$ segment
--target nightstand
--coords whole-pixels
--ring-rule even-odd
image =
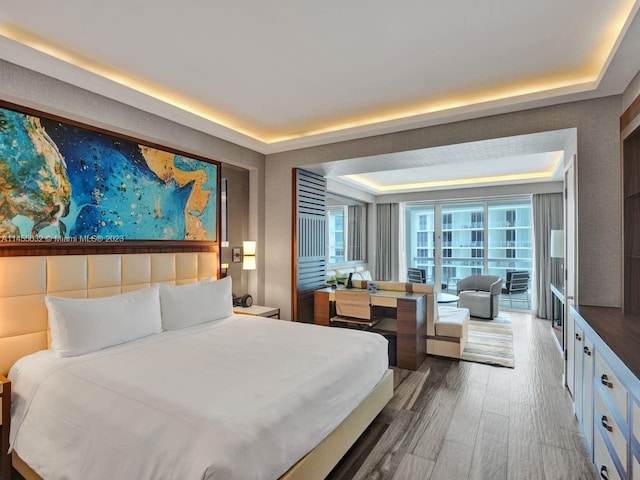
[[[7,453],[9,448],[10,407],[11,401],[11,382],[0,374],[0,480],[11,480],[11,455]]]
[[[234,313],[241,314],[280,319],[280,309],[278,308],[255,305],[253,305],[249,307],[234,307]]]

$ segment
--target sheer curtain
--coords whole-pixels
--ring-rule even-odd
[[[377,214],[376,257],[376,280],[391,281],[398,281],[399,261],[399,204],[377,204],[376,208]]]
[[[534,271],[535,291],[534,306],[537,316],[544,319],[551,318],[552,314],[552,303],[553,299],[549,287],[550,283],[562,284],[562,276],[561,259],[554,259],[550,258],[551,245],[550,238],[552,230],[563,230],[563,201],[561,192],[550,194],[537,194],[532,196],[532,206],[534,245]]]

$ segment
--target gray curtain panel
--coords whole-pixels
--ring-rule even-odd
[[[383,281],[398,281],[399,259],[399,204],[377,204],[376,264],[376,279]]]
[[[550,194],[533,194],[532,203],[533,227],[535,247],[534,266],[534,272],[537,316],[544,319],[552,318],[552,295],[549,288],[550,283],[562,285],[562,264],[564,260],[550,257],[551,247],[551,230],[563,230],[563,200],[561,192]]]
[[[361,226],[363,223],[362,212],[363,208],[359,205],[349,205],[347,211],[348,220],[347,225],[347,238],[348,244],[346,253],[347,261],[363,260],[362,243],[362,230]]]

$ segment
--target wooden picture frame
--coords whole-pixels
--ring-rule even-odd
[[[0,189],[0,255],[28,255],[88,253],[119,253],[181,251],[209,251],[218,249],[221,231],[220,190],[220,162],[101,129],[31,109],[0,101]]]

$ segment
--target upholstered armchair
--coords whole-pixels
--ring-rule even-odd
[[[502,286],[502,278],[497,276],[483,275],[474,275],[465,278],[457,282],[457,294],[459,298],[458,306],[461,308],[468,308],[471,316],[489,319],[492,319],[498,315],[499,311],[499,303]]]

